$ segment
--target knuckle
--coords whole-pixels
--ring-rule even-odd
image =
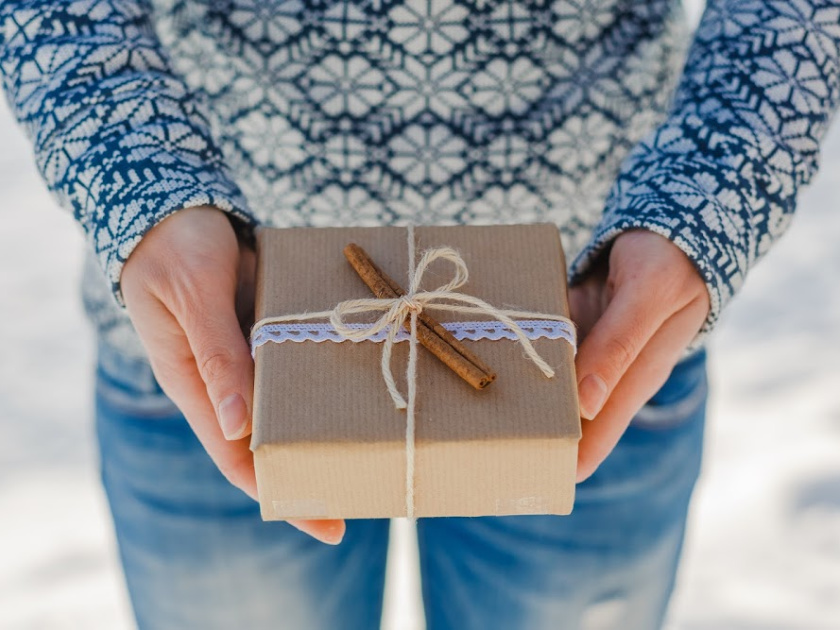
[[[183,374],[188,373],[193,363],[193,358],[191,354],[183,354],[178,352],[168,353],[149,353],[149,358],[152,369],[156,379],[163,386],[172,383],[177,382],[183,378]]]
[[[635,358],[639,350],[637,344],[629,337],[620,336],[610,337],[606,344],[607,355],[609,358],[609,363],[614,371],[619,374],[626,370]]]
[[[225,378],[230,372],[233,360],[229,352],[220,348],[213,348],[204,352],[198,362],[198,369],[203,381],[209,385],[217,382]]]

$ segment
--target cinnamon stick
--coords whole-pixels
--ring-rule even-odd
[[[420,312],[417,318],[417,338],[420,343],[464,380],[477,389],[482,389],[495,380],[496,374],[462,343],[458,340],[439,322],[425,312]],[[378,299],[392,299],[404,296],[406,293],[404,289],[376,265],[363,248],[354,243],[349,243],[343,250],[345,257],[363,281]],[[407,319],[404,326],[410,330],[410,323]]]

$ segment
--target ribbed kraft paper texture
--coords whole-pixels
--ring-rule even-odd
[[[486,390],[476,391],[424,349],[419,349],[416,443],[415,506],[416,516],[567,513],[571,510],[580,425],[571,345],[561,340],[537,339],[534,346],[558,373],[548,380],[525,356],[517,342],[506,340],[465,341],[499,376]],[[396,410],[383,382],[380,370],[381,343],[267,343],[257,349],[253,444],[263,516],[268,519],[299,517],[387,517],[405,515],[405,412]],[[262,229],[259,234],[256,317],[327,310],[344,300],[372,296],[341,252],[350,241],[361,245],[382,269],[407,289],[407,230],[399,227]],[[501,226],[415,227],[418,259],[424,249],[443,245],[458,249],[470,271],[470,281],[460,290],[497,306],[568,315],[565,266],[558,231],[553,224]],[[452,269],[437,263],[425,274],[422,289],[432,290],[451,279]],[[404,373],[409,344],[394,346],[393,368],[400,390],[406,392]],[[459,321],[459,314],[430,311],[440,321]]]

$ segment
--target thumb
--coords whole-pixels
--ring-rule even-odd
[[[236,312],[237,270],[236,253],[219,251],[214,259],[205,259],[192,272],[193,277],[203,279],[189,284],[189,300],[177,300],[178,308],[171,309],[188,340],[198,373],[205,386],[223,434],[227,440],[237,440],[251,433],[251,410],[254,388],[254,364]]]
[[[591,419],[597,416],[619,381],[664,320],[660,312],[653,307],[649,296],[628,287],[622,287],[617,289],[606,309],[581,344],[576,362],[581,413],[584,418]]]
[[[250,434],[254,379],[254,368],[248,344],[241,330],[235,307],[236,278],[234,274],[212,286],[201,288],[186,316],[180,321],[189,342],[199,374],[206,387],[208,397],[213,405],[220,427],[227,440],[238,440]]]

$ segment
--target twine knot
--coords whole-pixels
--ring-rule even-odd
[[[409,314],[414,313],[418,315],[422,312],[423,308],[423,304],[414,299],[413,300],[414,296],[407,295],[400,298],[401,304],[400,308]]]

